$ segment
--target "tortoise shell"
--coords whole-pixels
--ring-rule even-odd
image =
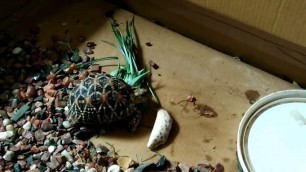
[[[105,124],[117,121],[123,119],[128,119],[129,123],[129,130],[135,130],[141,118],[141,114],[136,105],[135,90],[129,85],[122,80],[105,73],[100,73],[98,74],[91,74],[81,81],[79,85],[72,89],[69,95],[68,104],[68,114],[67,118],[71,125],[80,124]]]

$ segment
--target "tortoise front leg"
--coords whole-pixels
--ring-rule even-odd
[[[134,132],[137,128],[141,120],[142,113],[141,115],[140,111],[134,111],[132,115],[129,117],[128,118],[128,130],[132,132]]]

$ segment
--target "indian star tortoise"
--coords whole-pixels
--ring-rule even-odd
[[[131,86],[120,79],[105,73],[99,73],[97,74],[91,74],[86,77],[81,83],[71,90],[69,94],[68,105],[67,104],[68,110],[67,118],[70,125],[83,124],[102,124],[101,128],[104,124],[108,124],[123,119],[128,121],[128,130],[134,131],[137,127],[141,119],[141,113],[137,105],[145,102],[145,96],[146,90],[142,88],[135,89]]]

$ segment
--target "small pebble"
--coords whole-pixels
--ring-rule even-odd
[[[56,74],[48,74],[50,75],[46,76],[46,78],[49,82],[49,80],[54,80],[56,78]]]
[[[23,128],[18,128],[17,133],[19,134],[17,135],[22,135],[22,134],[24,130]]]
[[[84,168],[85,167],[85,163],[80,156],[74,163],[73,161],[73,166],[79,169]]]
[[[60,165],[56,158],[53,156],[50,157],[50,162],[48,162],[46,163],[48,167],[49,167],[54,170],[55,169]]]
[[[7,112],[4,110],[0,110],[0,116],[3,118],[8,118]]]
[[[25,93],[28,98],[31,98],[35,96],[36,95],[36,91],[34,87],[35,86],[29,85],[27,88],[26,93]]]
[[[56,155],[64,149],[64,146],[60,144],[58,144],[54,152],[52,153],[55,155]]]
[[[49,157],[50,159],[51,154],[47,151],[45,151],[42,156],[41,159],[43,161],[48,161]]]
[[[52,123],[51,124],[51,120],[52,119],[48,118],[44,120],[41,125],[41,129],[44,131],[49,131],[53,129],[54,127]]]
[[[45,92],[49,90],[54,90],[55,88],[55,84],[50,83],[48,84],[45,86],[44,86],[43,90],[44,88],[44,92]]]
[[[11,124],[11,120],[6,118],[6,119],[3,120],[3,126],[7,126],[7,125]],[[4,112],[5,112],[5,111],[4,110]]]
[[[35,107],[39,107],[43,106],[43,102],[38,101],[36,102],[35,103]]]
[[[178,165],[182,172],[189,172],[191,168],[188,164],[182,163],[181,163]]]
[[[80,80],[82,80],[86,78],[89,74],[88,70],[82,70],[84,71],[80,72],[78,76]]]
[[[111,165],[107,170],[107,172],[120,172],[120,166],[115,164],[113,165]]]
[[[16,97],[19,95],[20,91],[20,89],[16,88],[18,89],[14,89],[12,92],[12,94],[15,98]]]
[[[70,83],[70,79],[67,75],[67,77],[65,77],[62,81],[61,85],[66,86],[68,86],[71,82]]]
[[[37,169],[37,165],[36,164],[32,164],[30,167],[31,172],[33,171],[31,170],[36,170]]]
[[[60,155],[55,155],[55,157],[60,164],[61,164],[66,161],[66,158],[62,155],[58,154]]]
[[[38,153],[40,150],[36,147],[38,146],[34,146],[31,148],[31,152],[36,153]]]
[[[28,84],[32,83],[33,79],[33,77],[27,77],[24,82]]]
[[[69,152],[67,150],[63,150],[61,153],[61,155],[65,156],[69,162],[73,162],[73,159]]]
[[[48,147],[48,152],[51,153],[53,153],[55,151],[56,147],[57,146],[51,145]]]
[[[29,139],[33,138],[33,135],[34,133],[30,131],[26,130],[24,130],[24,132],[22,134],[23,137],[27,139]]]
[[[41,121],[37,119],[36,118],[32,124],[35,129],[38,129],[40,127]]]
[[[12,52],[14,54],[18,54],[22,52],[22,48],[18,47],[17,47],[13,49]]]
[[[6,131],[14,131],[14,126],[10,124],[11,125],[7,125],[6,127]]]
[[[16,108],[18,103],[18,102],[17,98],[14,98],[10,99],[10,106],[14,108]]]
[[[30,121],[29,121],[25,123],[22,128],[27,131],[29,131],[31,129],[32,125]]]
[[[37,107],[36,109],[35,107],[34,113],[37,113],[42,111],[42,108],[41,107]]]
[[[68,121],[64,121],[63,124],[64,127],[66,128],[70,128],[71,126],[71,125]]]
[[[84,55],[86,56],[82,57],[82,62],[87,62],[89,58],[87,57],[89,56]]]
[[[67,161],[65,166],[67,166],[65,167],[69,169],[72,168],[72,164],[68,161]]]
[[[44,91],[40,89],[40,90],[37,91],[37,94],[40,96],[44,95]]]
[[[24,160],[18,160],[17,162],[20,166],[23,170],[27,164],[28,163]]]
[[[70,144],[72,142],[72,138],[70,133],[68,132],[66,133],[61,136],[62,142],[63,145]]]
[[[8,161],[12,161],[15,155],[13,151],[6,151],[6,152],[3,157],[4,160]]]
[[[35,139],[38,141],[43,141],[45,137],[45,136],[44,132],[40,129],[39,128],[36,132],[35,130]]]

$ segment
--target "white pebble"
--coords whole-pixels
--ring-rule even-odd
[[[68,151],[64,150],[61,152],[61,155],[65,156],[66,158],[69,162],[73,162],[73,158],[72,157],[69,153]]]
[[[70,128],[71,126],[71,125],[68,121],[64,121],[63,124],[64,128]]]
[[[37,107],[36,109],[35,107],[34,113],[40,112],[42,109],[41,107]]]
[[[35,107],[41,107],[43,104],[43,102],[38,101],[36,102],[35,103]]]
[[[5,141],[9,138],[13,136],[13,131],[6,131],[4,132],[0,132],[0,141]]]
[[[6,126],[6,131],[14,131],[14,126],[10,124]]]
[[[36,164],[33,164],[30,166],[30,170],[34,170],[38,167],[37,166]]]
[[[18,54],[23,50],[21,49],[23,48],[17,47],[13,49],[12,52],[14,54]]]
[[[66,168],[68,168],[68,169],[72,167],[72,164],[68,161],[66,161]]]
[[[26,122],[23,126],[23,129],[27,131],[29,131],[31,129],[32,125],[30,121]]]
[[[8,161],[12,161],[12,160],[14,156],[14,152],[9,150],[7,151],[6,151],[5,155],[3,157],[4,160]]]
[[[53,153],[55,151],[56,147],[57,146],[51,145],[48,147],[48,152],[51,153]]]
[[[113,165],[112,165],[108,168],[107,172],[120,172],[120,166],[115,164]]]
[[[11,124],[11,120],[9,119],[4,119],[3,122],[3,126],[7,126],[7,125]]]

